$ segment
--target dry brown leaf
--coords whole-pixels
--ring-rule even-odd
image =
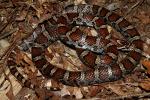
[[[83,94],[81,92],[80,88],[76,87],[77,88],[74,88],[73,94],[76,98],[77,99],[82,99],[83,98]]]
[[[150,78],[146,79],[139,83],[139,86],[144,89],[148,91],[150,91]]]
[[[61,97],[57,95],[53,95],[55,96],[52,96],[52,98],[48,100],[60,100]]]
[[[83,98],[83,95],[80,88],[78,87],[73,87],[67,86],[63,85],[65,86],[61,89],[61,97],[71,96],[75,96],[76,99],[80,99]]]
[[[104,88],[101,86],[91,86],[89,89],[88,96],[92,97],[97,95],[97,92],[98,94],[101,90],[102,89]]]
[[[6,94],[9,99],[11,100],[15,100],[15,96],[14,96],[12,88],[11,88]]]
[[[143,60],[142,63],[147,69],[147,73],[150,74],[150,61],[148,60]]]
[[[51,89],[56,90],[54,91],[59,90],[62,88],[62,84],[56,81],[52,80],[51,81]]]
[[[23,88],[18,92],[20,93],[16,93],[18,94],[14,97],[16,97],[15,100],[33,100],[34,97],[35,99],[36,95],[33,93],[35,92],[28,88]]]
[[[126,94],[128,93],[123,91],[121,86],[112,84],[109,84],[109,88],[115,93],[119,95],[128,95]]]
[[[23,21],[27,15],[28,11],[28,8],[30,7],[23,7],[18,15],[17,17],[16,15],[16,21]]]
[[[73,91],[73,88],[69,88],[66,86],[64,86],[61,90],[61,97],[68,95],[70,95],[70,91]],[[68,91],[68,89],[69,89],[69,90]]]
[[[150,23],[150,17],[146,12],[142,11],[141,11],[137,17],[145,24],[146,24]]]

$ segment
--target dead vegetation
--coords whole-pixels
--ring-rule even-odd
[[[150,56],[150,4],[149,0],[88,0],[34,0],[36,1],[30,0],[0,0],[0,61],[0,98],[3,100],[43,100],[76,99],[87,99],[91,98],[95,99],[118,100],[126,98],[130,100],[135,99],[148,100],[150,97],[150,60],[149,62]],[[34,84],[36,84],[43,88],[38,88],[34,90],[24,87],[10,74],[8,69],[5,63],[9,54],[14,48],[18,43],[20,41],[27,36],[32,33],[35,27],[41,22],[47,19],[52,15],[61,12],[64,7],[71,4],[80,4],[82,3],[94,4],[98,5],[103,6],[118,13],[118,14],[123,15],[127,19],[137,28],[140,33],[142,38],[145,42],[144,47],[145,57],[142,58],[140,64],[132,74],[125,77],[124,79],[113,82],[105,83],[96,86],[80,87],[71,87],[63,85],[52,80],[48,80],[44,78],[38,71],[33,64],[29,53],[25,53],[18,51],[17,63],[25,66],[26,67],[17,69],[22,72],[25,76],[30,78]],[[69,48],[62,44],[58,41],[50,46],[45,54],[49,57],[51,63],[59,67],[70,70],[80,70],[86,68],[78,58],[74,50],[69,49]]]

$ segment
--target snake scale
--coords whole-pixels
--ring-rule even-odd
[[[51,78],[66,85],[75,86],[84,86],[91,85],[118,80],[123,77],[127,74],[132,72],[132,71],[136,66],[139,62],[141,58],[141,52],[143,49],[143,42],[140,37],[140,35],[136,29],[126,19],[111,11],[103,7],[95,5],[79,4],[81,5],[75,5],[67,6],[64,11],[60,14],[55,15],[46,20],[38,25],[34,32],[21,42],[21,43],[15,48],[25,52],[30,51],[32,56],[32,60],[39,71],[47,78]],[[59,40],[66,45],[76,50],[77,54],[82,62],[88,67],[92,68],[84,71],[70,71],[56,67],[48,62],[45,56],[45,50],[49,45],[58,40]],[[111,43],[110,35],[107,29],[108,24],[121,34],[130,45],[129,45],[128,49],[133,48],[127,52],[125,57],[121,60],[118,60],[118,56],[119,52],[118,47],[116,44]],[[32,85],[30,80],[26,79],[18,72],[17,68],[17,64],[15,61],[16,50],[14,49],[11,53],[7,61],[7,64],[9,68],[11,73],[21,82],[27,87],[34,88],[34,85]],[[81,30],[80,31],[80,26],[93,28],[97,31],[98,35],[96,36],[90,36],[86,34]]]

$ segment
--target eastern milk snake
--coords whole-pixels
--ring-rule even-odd
[[[86,5],[83,4],[75,6],[69,6],[60,14],[53,16],[47,20],[39,24],[38,26],[32,34],[21,42],[17,48],[22,51],[27,52],[25,51],[30,51],[32,56],[32,60],[37,68],[42,74],[44,77],[51,78],[57,81],[67,85],[74,86],[84,86],[96,84],[118,80],[127,74],[132,72],[132,71],[136,66],[139,62],[141,58],[141,52],[143,49],[143,42],[140,37],[140,35],[136,29],[125,19],[117,14],[102,7],[95,5]],[[61,42],[75,50],[80,59],[86,66],[91,68],[90,70],[82,71],[70,71],[63,69],[57,67],[49,63],[46,59],[45,54],[45,50],[49,45],[58,40],[62,41]],[[132,49],[126,52],[126,57],[119,61],[118,58],[119,50],[117,44],[111,43],[110,34],[107,29],[106,25],[113,27],[117,31],[121,33],[125,40],[129,44],[127,49],[130,49],[132,46]],[[10,69],[10,72],[21,82],[27,87],[34,88],[30,81],[26,79],[19,73],[17,69],[17,65],[15,61],[16,58],[14,56],[17,51],[13,50],[8,59],[7,64]],[[98,34],[97,36],[90,36],[84,33],[80,28],[81,27],[88,27],[92,28],[96,30]]]

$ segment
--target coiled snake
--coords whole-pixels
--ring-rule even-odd
[[[38,25],[38,26],[32,34],[21,42],[17,48],[23,51],[31,50],[32,59],[35,65],[43,75],[48,78],[51,78],[64,84],[72,86],[84,86],[96,84],[113,81],[117,80],[121,78],[125,75],[131,72],[136,66],[139,62],[141,57],[141,52],[143,49],[143,43],[141,39],[140,40],[140,35],[134,27],[125,19],[117,14],[102,7],[95,5],[90,5],[80,4],[82,5],[70,6],[66,7],[66,9],[60,14],[53,16],[47,20]],[[45,57],[45,49],[53,42],[57,41],[59,40],[66,45],[76,50],[77,53],[81,61],[87,66],[91,68],[90,70],[73,72],[75,71],[69,71],[64,69],[58,68],[47,61]],[[109,25],[119,32],[122,33],[121,34],[129,44],[128,49],[133,48],[127,52],[125,57],[121,60],[118,60],[118,56],[119,52],[118,45],[111,43],[110,39],[110,35],[105,25]],[[21,74],[16,69],[17,65],[13,56],[11,56],[15,54],[15,49],[8,59],[7,64],[10,69],[11,73],[20,81],[26,86],[32,88],[34,87],[29,80],[25,80]],[[90,36],[81,31],[78,26],[90,27],[95,29],[99,36]]]

